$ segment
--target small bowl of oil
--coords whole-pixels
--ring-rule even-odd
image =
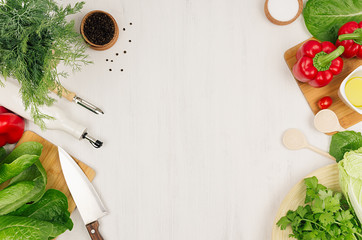
[[[348,106],[360,114],[362,114],[362,65],[358,67],[347,76],[342,82],[339,88],[338,94],[342,101]]]

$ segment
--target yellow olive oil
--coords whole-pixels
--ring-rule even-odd
[[[347,81],[347,82],[345,86],[345,93],[347,98],[351,103],[353,105],[356,107],[362,107],[362,77],[354,77]]]

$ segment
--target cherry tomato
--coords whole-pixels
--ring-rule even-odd
[[[325,109],[329,108],[332,104],[332,102],[333,102],[331,97],[327,96],[322,98],[318,101],[318,107],[321,109]]]

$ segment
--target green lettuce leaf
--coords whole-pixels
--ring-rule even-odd
[[[48,240],[51,234],[53,225],[49,223],[26,217],[10,216],[0,216],[0,239],[3,240]]]
[[[30,202],[35,202],[41,199],[45,191],[47,181],[46,174],[46,173],[43,167],[40,162],[41,161],[37,161],[36,163],[11,180],[10,185],[10,186],[26,181],[31,181],[34,183],[34,187],[31,192],[30,192],[25,196],[17,201],[12,203],[11,208],[7,209],[6,213],[0,211],[0,214],[5,214],[13,211],[19,208],[23,205]],[[0,197],[0,204],[2,200]],[[16,192],[13,193],[16,194]]]
[[[0,164],[1,162],[6,156],[6,151],[4,147],[0,147]]]
[[[341,189],[343,193],[346,197],[352,206],[360,222],[362,222],[362,148],[354,151],[350,151],[345,154],[343,160],[338,163],[339,173],[339,181]]]
[[[11,179],[10,183],[8,188],[14,185],[16,185],[22,182],[33,182],[33,186],[32,190],[25,195],[13,202],[0,209],[0,216],[16,210],[26,203],[38,201],[44,194],[47,181],[47,177],[46,172],[39,160],[36,158],[34,164],[24,170],[19,174]],[[22,158],[22,156],[27,155],[37,156],[39,158],[43,147],[41,143],[35,142],[25,142],[20,145],[11,152],[4,160],[0,166],[7,166],[7,164],[12,165],[10,164],[22,165],[19,163],[17,163],[17,159]],[[7,195],[11,196],[16,195],[18,190],[15,188],[10,188]],[[0,198],[0,207],[2,203],[8,200],[5,198]]]
[[[52,189],[45,191],[47,182],[47,174],[39,159],[43,148],[41,144],[36,142],[27,142],[20,145],[12,152],[8,156],[4,155],[0,156],[0,183],[10,179],[9,185],[0,192],[0,239],[11,240],[46,240],[53,239],[67,230],[71,230],[73,225],[68,208],[68,202],[67,198],[62,192]],[[0,147],[0,154],[2,152]]]
[[[329,41],[333,43],[337,40],[338,32],[339,28],[344,24],[350,21],[354,21],[358,22],[362,21],[362,1],[358,0],[308,0],[303,11],[304,20],[307,28],[313,36],[321,41]]]
[[[7,164],[12,162],[23,155],[29,154],[30,155],[36,155],[40,157],[40,156],[42,152],[43,146],[41,143],[35,142],[30,142],[32,141],[28,142],[25,142],[21,144],[12,151],[1,163],[7,163]]]
[[[19,157],[15,160],[8,164],[1,164],[0,167],[0,184],[18,175],[26,169],[28,168],[36,162],[39,158],[39,156],[35,155],[30,155],[26,154]]]
[[[1,191],[0,192],[0,215],[3,215],[13,211],[18,208],[16,203],[24,198],[26,198],[28,194],[32,192],[34,188],[34,182],[30,181],[23,181],[16,184],[12,185],[11,185]]]
[[[343,159],[345,153],[351,151],[358,149],[362,146],[362,136],[360,132],[348,131],[342,131],[344,132],[339,132],[333,135],[331,140],[329,152],[333,157],[335,157],[337,162],[338,162]]]
[[[53,189],[49,189],[38,202],[31,204],[26,204],[14,212],[13,212],[8,215],[17,216],[21,216],[28,217],[39,220],[49,222],[53,224],[53,229],[51,237],[55,237],[61,234],[67,230],[72,230],[73,226],[73,222],[70,218],[70,214],[68,211],[68,200],[66,196],[61,192],[57,190]]]

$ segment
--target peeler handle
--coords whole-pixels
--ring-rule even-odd
[[[68,90],[63,87],[62,92],[62,97],[66,98],[68,101],[72,102],[76,96],[76,94],[75,93]],[[53,92],[57,94],[58,93],[57,89],[54,89]]]
[[[63,87],[62,92],[62,97],[63,97],[69,101],[72,102],[74,102],[79,105],[91,111],[96,114],[104,114],[104,113],[101,109],[85,100],[75,95],[77,94],[68,90]],[[58,93],[56,89],[52,91],[55,93]]]

